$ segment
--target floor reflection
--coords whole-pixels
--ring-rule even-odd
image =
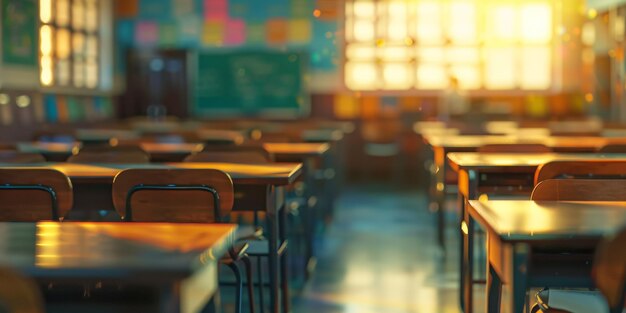
[[[426,197],[414,190],[399,191],[391,187],[362,186],[348,189],[339,200],[335,218],[327,231],[318,251],[319,259],[315,274],[302,293],[294,301],[293,313],[401,313],[434,312],[439,313],[458,312],[457,269],[458,265],[457,243],[451,240],[446,258],[436,246],[435,216],[428,212]],[[455,237],[453,225],[449,225],[449,237]]]

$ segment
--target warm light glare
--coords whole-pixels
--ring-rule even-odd
[[[52,0],[40,0],[39,5],[40,19],[42,23],[50,23],[51,19],[51,12]]]
[[[388,64],[384,66],[383,71],[383,77],[385,84],[386,89],[408,89],[412,87],[413,83],[413,76],[411,72],[409,67],[402,63],[395,64]]]
[[[356,41],[363,41],[361,42],[373,41],[375,37],[374,23],[370,21],[364,20],[366,21],[355,21],[354,24],[353,36]]]
[[[66,29],[59,29],[57,32],[56,43],[56,47],[57,57],[61,59],[65,59],[69,57],[70,55],[71,50],[70,39],[70,32]]]
[[[378,82],[378,75],[375,63],[364,63],[348,62],[345,67],[346,75],[346,83],[347,87],[351,89],[355,89],[372,90],[377,88]]]
[[[67,0],[56,0],[56,8],[55,13],[57,25],[61,27],[69,26],[70,14],[70,8],[69,1]]]
[[[353,60],[374,60],[376,57],[376,47],[366,46],[365,45],[361,46],[354,44],[356,45],[349,45],[346,49],[346,55],[348,59]]]
[[[444,67],[440,65],[431,65],[425,64],[417,67],[417,87],[420,89],[441,89],[446,87],[448,83],[448,77],[446,71]]]
[[[485,61],[485,87],[491,89],[510,89],[515,88],[516,84],[517,71],[516,70],[516,60],[515,49],[511,47],[506,47],[504,48],[492,48],[486,49],[484,61]]]
[[[429,1],[427,2],[420,2],[417,6],[416,18],[417,28],[417,33],[418,42],[422,44],[442,44],[444,40],[443,30],[441,26],[442,22],[441,16],[442,12],[441,4],[434,1]]]
[[[43,55],[50,55],[52,52],[52,34],[53,32],[51,26],[45,25],[43,25],[40,29],[40,50]]]
[[[514,6],[510,5],[498,5],[492,9],[490,17],[490,25],[489,29],[491,32],[493,40],[498,41],[505,41],[507,42],[514,41],[517,36],[517,16],[516,11]]]
[[[53,81],[52,74],[52,60],[50,56],[42,56],[40,61],[41,65],[40,79],[42,84],[46,86],[47,86],[51,85]]]
[[[520,32],[521,32],[520,36],[523,41],[530,43],[546,43],[550,41],[552,36],[552,23],[551,8],[549,4],[533,3],[535,4],[529,4],[523,5],[520,11]]]
[[[354,15],[358,18],[363,18],[374,19],[375,15],[375,7],[373,1],[358,1],[354,2],[353,7]]]
[[[411,51],[407,48],[402,46],[398,47],[387,47],[382,49],[382,58],[383,60],[392,61],[405,61],[405,62],[409,61]]]
[[[522,60],[521,67],[521,87],[524,89],[547,89],[550,87],[551,75],[551,64],[550,49],[547,47],[526,47],[521,49],[521,56]]]
[[[476,29],[477,23],[477,17],[476,6],[470,2],[460,1],[455,1],[450,3],[449,10],[449,38],[455,43],[466,44],[475,43],[477,40],[477,33]]]
[[[459,81],[460,88],[465,89],[477,89],[481,87],[481,80],[480,73],[478,68],[470,65],[464,66],[458,65],[460,66],[455,66],[451,67],[452,76],[456,77]]]

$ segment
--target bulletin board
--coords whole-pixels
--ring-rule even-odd
[[[36,27],[37,23],[32,22],[37,20],[37,5],[35,0],[4,0],[0,2],[2,30],[2,63],[14,65],[37,66],[37,46],[38,44]]]

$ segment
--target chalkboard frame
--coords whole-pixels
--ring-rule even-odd
[[[204,119],[206,120],[228,118],[267,118],[296,119],[306,117],[310,115],[311,105],[310,94],[308,85],[309,55],[307,51],[289,51],[265,49],[255,50],[199,50],[192,53],[189,61],[191,73],[193,79],[190,101],[191,110],[190,111],[194,118]],[[297,99],[294,99],[296,105],[288,108],[261,108],[251,112],[243,111],[239,108],[227,109],[207,106],[203,107],[199,105],[198,95],[199,69],[199,59],[201,56],[214,55],[224,57],[228,55],[243,54],[253,55],[256,54],[283,54],[287,57],[290,55],[298,55],[300,80],[300,88]]]

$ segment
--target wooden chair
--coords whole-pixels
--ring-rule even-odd
[[[581,313],[596,312],[619,313],[623,312],[626,292],[626,248],[626,228],[613,237],[604,239],[596,251],[592,272],[593,279],[600,292],[550,289],[543,290],[536,295],[537,304],[533,307],[532,312],[553,313]]]
[[[0,151],[0,163],[14,163],[18,164],[35,163],[42,163],[47,162],[43,155],[36,153],[32,153],[20,152],[9,150],[4,151]]]
[[[40,168],[0,168],[0,221],[6,221],[10,222],[25,221],[31,222],[43,220],[62,220],[72,207],[73,201],[72,186],[70,181],[67,176],[57,170]]]
[[[538,183],[534,188],[531,196],[531,200],[540,201],[626,201],[626,180],[618,179],[548,179]]]
[[[79,163],[83,164],[96,163],[130,164],[143,164],[150,163],[150,159],[149,155],[138,147],[132,146],[117,147],[103,146],[88,146],[80,150],[78,154],[70,156],[67,161],[69,163]]]
[[[222,222],[232,209],[234,201],[233,183],[229,175],[221,171],[212,169],[129,169],[121,172],[114,178],[112,195],[114,207],[124,221],[149,222],[204,223],[217,223]],[[253,282],[251,264],[246,252],[248,245],[246,244],[230,250],[228,256],[221,261],[232,269],[237,281],[236,312],[241,312],[242,279],[237,263],[243,262],[246,269],[250,307],[250,311],[254,312]]]
[[[546,163],[538,167],[535,173],[534,184],[536,185],[543,180],[555,178],[613,178],[617,179],[622,178],[626,178],[626,161],[620,160],[614,160],[608,159],[606,160],[570,161],[554,161]]]
[[[41,313],[45,312],[43,301],[43,298],[35,282],[18,274],[14,271],[7,268],[0,268],[0,312],[17,313]]]
[[[478,152],[483,153],[548,153],[552,152],[552,149],[542,144],[489,144],[481,146],[477,150]]]

